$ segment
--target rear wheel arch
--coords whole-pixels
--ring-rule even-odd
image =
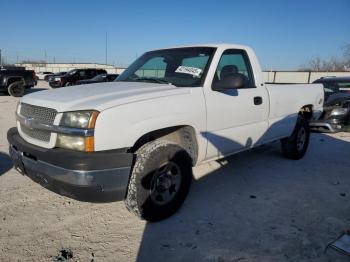
[[[163,140],[171,142],[179,145],[187,151],[192,160],[193,167],[197,162],[198,158],[198,146],[195,129],[191,126],[187,126],[183,125],[184,126],[174,126],[160,129],[149,132],[143,135],[134,143],[133,147],[130,148],[129,152],[136,152],[140,147],[149,142],[157,140]]]
[[[305,119],[309,121],[312,119],[313,113],[313,105],[309,104],[310,105],[305,105],[299,109],[298,115],[303,117]]]
[[[25,82],[23,78],[24,77],[13,76],[12,78],[11,76],[7,78],[6,86],[8,87],[9,85],[15,82],[20,81],[24,84]]]
[[[283,155],[287,158],[297,160],[302,158],[305,154],[307,150],[309,142],[310,134],[310,132],[308,120],[303,117],[304,116],[299,115],[297,121],[296,125],[291,136],[281,139],[281,147]]]

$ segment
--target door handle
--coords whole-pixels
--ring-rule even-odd
[[[254,105],[259,105],[263,103],[263,101],[262,97],[258,96],[254,97]]]

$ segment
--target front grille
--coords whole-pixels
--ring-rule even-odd
[[[34,128],[32,129],[29,128],[24,125],[21,124],[21,129],[23,133],[30,137],[41,141],[48,142],[50,141],[51,133],[50,131],[37,129]]]
[[[54,109],[43,107],[31,105],[25,103],[21,103],[21,105],[20,114],[24,117],[28,118],[32,118],[43,124],[53,124],[55,118],[58,112]]]
[[[20,115],[26,118],[31,118],[41,123],[50,125],[54,123],[55,118],[58,112],[54,109],[43,107],[31,105],[25,103],[21,103]],[[33,128],[29,128],[22,124],[20,126],[23,133],[30,137],[41,141],[48,142],[50,141],[51,136],[51,132],[49,131]]]

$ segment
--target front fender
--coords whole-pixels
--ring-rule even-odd
[[[206,128],[206,116],[205,105],[202,88],[197,87],[189,94],[175,96],[163,97],[156,99],[141,101],[122,105],[107,109],[101,112],[97,120],[95,130],[95,151],[118,149],[116,148],[129,148],[133,146],[139,138],[148,133],[160,129],[176,126],[191,126],[195,129],[198,140],[199,154],[205,151],[206,144],[205,140],[200,134],[205,132]]]

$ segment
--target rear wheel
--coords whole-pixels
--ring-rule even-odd
[[[296,125],[292,134],[290,137],[282,139],[281,142],[281,146],[283,155],[288,158],[291,159],[297,160],[302,158],[305,154],[307,150],[309,142],[310,133],[309,124],[307,120],[303,117],[299,115]]]
[[[178,145],[166,141],[156,140],[143,145],[136,153],[137,157],[133,169],[128,188],[128,192],[125,202],[127,209],[139,217],[148,221],[158,221],[167,218],[176,212],[180,207],[184,201],[189,191],[192,178],[192,172],[191,159],[185,150]]]
[[[22,97],[24,95],[25,89],[24,85],[22,81],[18,81],[11,83],[8,87],[8,91],[9,95],[13,96],[14,97]]]

